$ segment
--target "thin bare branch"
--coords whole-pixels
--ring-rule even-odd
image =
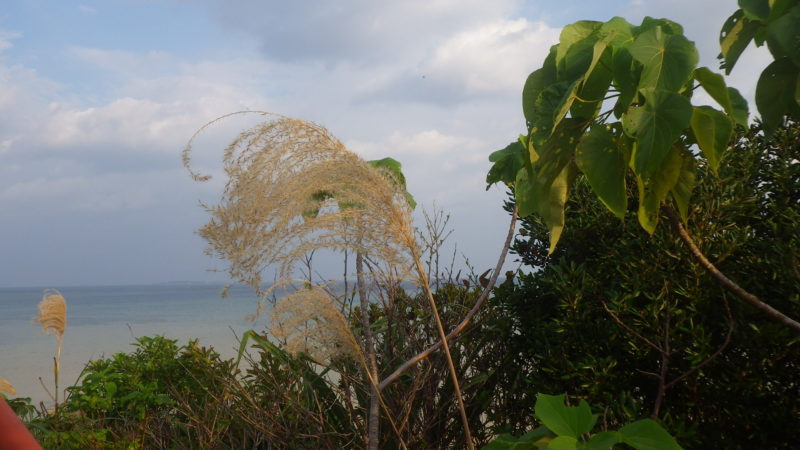
[[[664,353],[664,349],[659,346],[643,336],[634,330],[626,324],[614,313],[608,308],[607,304],[603,300],[602,305],[606,312],[611,316],[613,320],[627,331],[651,347],[660,353]]]
[[[517,212],[516,208],[512,215],[507,236],[499,258],[489,282],[476,302],[472,309],[468,312],[464,318],[446,337],[447,341],[451,341],[466,328],[469,323],[485,302],[494,286],[504,263],[514,234],[517,217]],[[385,388],[396,380],[409,369],[430,356],[431,354],[442,346],[442,341],[439,341],[407,361],[400,366],[395,371],[380,382],[379,386],[381,390]]]
[[[675,211],[670,208],[663,208],[671,220],[680,237],[701,265],[706,268],[713,278],[726,289],[753,306],[759,309],[776,321],[797,332],[800,332],[800,323],[782,313],[770,305],[764,302],[756,296],[750,293],[731,280],[715,267],[702,252],[694,242]]]
[[[727,347],[730,343],[731,337],[735,327],[735,324],[733,318],[727,299],[723,295],[724,305],[726,310],[729,327],[724,341],[718,349],[711,355],[703,361],[666,384],[666,389],[668,389],[682,380],[691,375],[706,365],[721,354]]]

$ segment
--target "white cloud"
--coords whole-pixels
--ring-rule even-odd
[[[289,2],[278,0],[255,2],[247,0],[209,0],[215,7],[221,22],[231,30],[254,38],[264,53],[270,58],[293,61],[320,60],[332,64],[338,64],[345,60],[379,62],[395,59],[405,60],[408,55],[429,49],[461,29],[505,16],[517,8],[517,0],[502,0],[491,2],[479,0],[408,0],[400,2],[377,2],[369,0],[349,0],[333,2],[297,1]]]
[[[97,13],[96,9],[90,6],[84,4],[80,4],[79,6],[78,4],[78,8],[81,12],[86,14],[93,15]]]
[[[13,47],[12,41],[21,37],[21,33],[8,31],[0,30],[0,53]]]

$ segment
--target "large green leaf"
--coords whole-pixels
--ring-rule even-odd
[[[577,96],[571,107],[570,112],[572,117],[591,119],[597,114],[602,106],[604,97],[610,86],[613,75],[611,67],[613,53],[609,45],[618,33],[613,29],[603,38],[593,43],[592,58],[580,85]]]
[[[753,38],[758,30],[758,23],[750,20],[746,18],[743,10],[739,9],[727,19],[722,28],[720,34],[720,44],[721,52],[719,56],[722,60],[721,67],[729,75],[739,58],[741,54]]]
[[[532,108],[532,114],[533,120],[531,126],[530,132],[531,143],[538,153],[538,149],[551,135],[554,129],[555,117],[561,114],[568,99],[573,98],[577,87],[577,82],[571,82],[562,81],[548,86],[539,94]]]
[[[785,57],[774,61],[764,69],[759,78],[756,90],[756,103],[764,125],[765,131],[769,136],[781,124],[785,115],[790,113],[792,106],[796,105],[795,98],[798,80],[798,69],[789,58]]]
[[[622,427],[619,431],[624,443],[630,445],[636,449],[659,450],[680,450],[681,448],[673,437],[659,425],[655,422],[649,419],[643,419]]]
[[[621,17],[614,17],[601,25],[599,30],[601,34],[609,34],[614,33],[614,37],[610,45],[611,47],[615,47],[623,45],[627,42],[633,42],[633,33],[634,27],[625,19]]]
[[[526,165],[528,158],[527,149],[523,141],[520,139],[511,143],[503,149],[493,152],[489,157],[489,161],[494,163],[487,174],[487,190],[493,183],[502,182],[508,184],[515,182],[518,171]]]
[[[565,405],[565,395],[560,395],[554,396],[543,394],[537,394],[537,400],[535,406],[535,411],[536,417],[540,419],[544,425],[559,436],[568,436],[574,438],[578,438],[583,434],[588,432],[594,427],[597,417],[592,414],[589,405],[583,400],[579,401],[579,406],[571,407]]]
[[[770,13],[770,9],[769,0],[738,0],[738,5],[743,11],[746,17],[752,20],[759,20],[766,22]]]
[[[731,110],[729,114],[736,124],[737,124],[747,128],[749,115],[749,107],[747,102],[737,89],[732,87],[727,87],[728,93],[731,103]]]
[[[702,67],[694,70],[694,77],[706,91],[724,110],[735,122],[743,126],[747,126],[747,117],[748,115],[747,104],[737,90],[727,87],[722,75],[712,72],[708,67]]]
[[[768,46],[774,58],[789,57],[796,65],[800,65],[800,5],[799,3],[785,14],[768,24],[766,29]]]
[[[639,193],[639,205],[637,217],[641,226],[650,234],[654,232],[659,220],[661,205],[671,190],[675,187],[678,180],[683,163],[680,148],[672,147],[662,168],[652,177],[644,180],[641,176],[637,176],[637,181]]]
[[[559,436],[551,440],[548,444],[548,450],[574,450],[578,449],[579,441],[575,437],[567,436]]]
[[[634,28],[634,37],[658,27],[662,28],[665,31],[670,34],[683,35],[684,33],[683,27],[679,23],[663,18],[654,18],[649,16],[645,16],[640,26]]]
[[[555,59],[556,67],[558,68],[559,80],[575,81],[588,65],[592,55],[592,38],[597,39],[595,33],[603,23],[594,21],[578,21],[563,28],[560,34],[558,46]],[[580,66],[584,66],[582,71]]]
[[[587,122],[571,118],[562,120],[551,136],[542,147],[538,148],[538,158],[533,168],[537,184],[547,187],[555,179],[573,158],[576,147],[586,127]]]
[[[587,442],[584,448],[587,450],[607,450],[613,448],[614,445],[622,441],[622,437],[619,432],[609,431],[598,433],[591,437]]]
[[[721,157],[726,148],[733,134],[733,126],[729,118],[723,113],[709,106],[702,106],[694,108],[691,120],[691,127],[697,141],[698,145],[708,161],[712,170],[716,173],[718,168]]]
[[[644,105],[631,108],[623,117],[623,125],[627,133],[637,139],[632,162],[632,166],[637,175],[645,179],[653,177],[660,169],[672,145],[683,133],[690,123],[692,116],[692,107],[689,100],[683,96],[669,91],[649,89],[640,91],[645,99]]]
[[[614,113],[617,118],[621,117],[631,104],[635,98],[638,92],[638,85],[642,70],[642,65],[633,63],[633,58],[630,53],[629,46],[632,45],[632,40],[624,46],[618,46],[613,49],[612,64],[614,85],[620,94],[614,108]]]
[[[678,92],[689,79],[699,59],[698,53],[694,44],[683,36],[675,34],[668,34],[662,27],[658,26],[643,33],[636,38],[630,48],[631,56],[644,66],[638,88],[651,88]]]
[[[556,82],[555,51],[556,46],[553,46],[542,67],[536,70],[529,75],[524,85],[523,90],[522,99],[523,113],[529,126],[534,122],[535,117],[535,113],[534,105],[540,94],[546,87]]]
[[[623,218],[627,209],[627,198],[625,186],[625,174],[627,167],[627,162],[623,153],[614,140],[614,135],[601,125],[595,125],[579,142],[576,152],[576,163],[587,178],[593,190],[608,209],[621,219]]]
[[[671,194],[683,222],[687,224],[688,216],[689,201],[695,184],[696,176],[696,159],[685,151],[682,158],[682,165],[675,186],[671,189]]]
[[[481,449],[484,450],[531,450],[536,448],[535,443],[522,441],[510,434],[502,434]]]
[[[534,205],[538,214],[539,214],[546,225],[550,235],[550,247],[547,254],[553,253],[564,229],[564,207],[567,203],[567,195],[571,178],[570,173],[570,165],[563,168],[550,185],[541,184],[537,178],[534,184]]]
[[[535,204],[535,195],[534,191],[535,187],[532,175],[529,170],[523,168],[518,171],[514,186],[514,195],[519,217],[526,217],[532,214],[536,211]]]

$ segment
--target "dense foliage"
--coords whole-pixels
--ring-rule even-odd
[[[559,246],[549,257],[547,227],[536,215],[526,219],[514,247],[527,270],[516,281],[496,288],[494,336],[505,355],[497,367],[497,409],[490,412],[493,421],[516,433],[526,429],[537,392],[565,392],[588,399],[611,427],[651,414],[662,419],[681,442],[695,448],[788,447],[795,443],[795,431],[800,425],[800,362],[798,337],[742,302],[728,301],[729,295],[688,258],[687,251],[673,231],[663,226],[649,238],[636,224],[636,204],[628,205],[624,225],[599,202],[584,179],[579,179],[567,207],[568,223]],[[695,239],[729,276],[795,316],[800,316],[800,190],[800,125],[779,130],[774,141],[767,141],[756,127],[738,138],[734,148],[726,152],[716,177],[709,166],[700,164],[689,224]],[[658,394],[662,378],[667,389]]]

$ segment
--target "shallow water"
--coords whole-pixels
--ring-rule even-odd
[[[191,284],[163,284],[159,285],[90,287],[66,287],[59,290],[67,301],[67,324],[62,352],[60,383],[62,388],[74,383],[87,361],[120,352],[129,352],[133,350],[134,337],[160,334],[184,343],[189,339],[198,338],[201,346],[212,346],[225,357],[233,357],[236,352],[237,342],[235,337],[252,328],[263,329],[266,320],[262,317],[255,323],[245,322],[245,316],[255,312],[257,299],[249,288],[238,286],[230,288],[228,298],[220,298],[221,285]],[[42,333],[41,327],[31,320],[38,314],[37,306],[42,297],[43,288],[0,288],[0,376],[13,384],[19,397],[31,397],[34,402],[48,401],[49,397],[38,381],[40,376],[49,390],[53,391],[53,358],[56,348],[55,338]]]

